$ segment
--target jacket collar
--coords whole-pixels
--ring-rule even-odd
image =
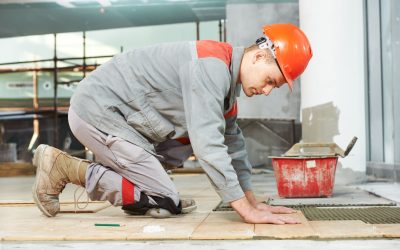
[[[239,96],[241,84],[237,83],[240,69],[241,62],[244,52],[244,47],[234,47],[233,50],[232,54],[231,69],[231,94],[233,94],[235,96]]]
[[[232,107],[233,103],[236,98],[236,97],[240,95],[241,84],[237,83],[240,69],[241,62],[244,52],[244,47],[234,47],[232,53],[232,57],[230,69],[231,73],[231,80],[230,95],[230,99],[229,106]]]

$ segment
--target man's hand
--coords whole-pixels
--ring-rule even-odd
[[[241,199],[231,202],[231,206],[235,209],[246,223],[252,223],[259,224],[263,223],[278,224],[298,224],[301,222],[292,218],[279,215],[276,215],[269,211],[258,209],[252,206],[246,197],[241,198]]]
[[[296,213],[297,211],[293,209],[281,206],[271,206],[264,203],[258,203],[254,206],[259,210],[261,210],[268,211],[274,214],[287,214]]]
[[[287,214],[296,213],[297,211],[293,209],[284,207],[282,206],[271,206],[266,204],[262,202],[258,202],[255,197],[252,191],[247,191],[246,190],[245,195],[249,202],[252,206],[259,210],[268,211],[274,214]]]

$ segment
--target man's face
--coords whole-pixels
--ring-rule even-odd
[[[266,62],[263,51],[259,51],[246,60],[243,60],[242,63],[246,63],[240,73],[240,79],[242,83],[242,87],[244,92],[246,96],[250,97],[254,95],[269,95],[273,88],[278,88],[283,85],[286,81],[275,62]]]

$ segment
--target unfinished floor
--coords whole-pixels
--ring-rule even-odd
[[[125,215],[119,207],[113,207],[105,203],[93,202],[83,211],[74,212],[73,196],[76,186],[69,184],[61,196],[63,212],[52,218],[44,217],[34,204],[31,195],[31,187],[35,177],[8,177],[0,178],[0,237],[3,243],[21,241],[103,241],[114,240],[118,241],[133,240],[241,240],[268,239],[302,239],[306,240],[373,239],[400,238],[400,224],[367,224],[361,221],[308,221],[301,212],[287,216],[295,217],[301,220],[303,224],[291,225],[257,225],[243,223],[240,217],[234,212],[213,212],[212,210],[219,204],[220,200],[204,174],[192,174],[188,175],[172,175],[182,197],[194,198],[198,204],[197,211],[188,215],[165,219],[155,219],[146,217],[130,216]],[[393,201],[372,195],[354,187],[336,186],[333,198],[325,201],[342,203],[348,201],[373,204],[380,203],[393,203]],[[276,195],[275,184],[273,174],[269,173],[253,175],[254,188],[256,194],[261,200],[267,196],[272,197],[276,203],[287,204],[288,200],[279,199]],[[120,224],[116,227],[106,226],[95,226],[96,223]],[[301,202],[307,202],[306,198]]]

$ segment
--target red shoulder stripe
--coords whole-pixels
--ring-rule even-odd
[[[198,58],[213,57],[217,58],[225,62],[229,69],[230,67],[232,55],[232,46],[226,43],[209,40],[202,40],[200,41],[196,41],[196,45]]]

